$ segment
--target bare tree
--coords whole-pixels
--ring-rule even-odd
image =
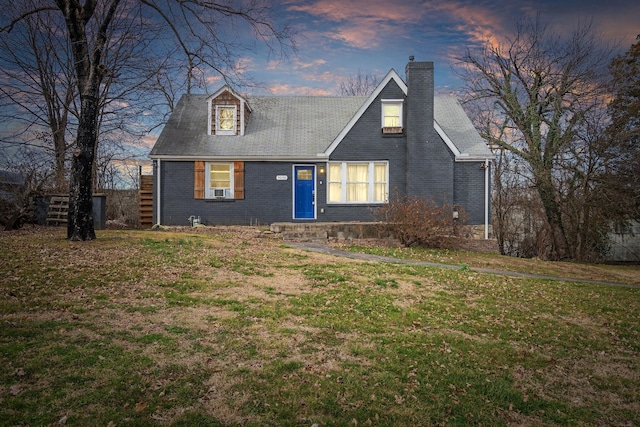
[[[625,53],[614,58],[609,67],[612,76],[611,87],[613,98],[608,109],[611,116],[611,122],[607,130],[607,151],[602,155],[612,157],[616,160],[611,163],[601,178],[606,185],[613,200],[608,201],[610,208],[615,208],[621,220],[630,219],[640,220],[640,34],[637,40]]]
[[[279,48],[279,52],[285,52],[290,45],[292,34],[286,27],[280,28],[274,26],[269,19],[269,8],[257,0],[240,3],[226,0],[211,2],[160,0],[142,0],[127,2],[120,0],[86,0],[83,5],[77,0],[41,0],[26,10],[9,18],[9,22],[0,32],[10,32],[30,17],[46,13],[56,13],[64,19],[66,40],[71,48],[71,57],[73,61],[73,75],[78,97],[78,121],[71,169],[69,214],[67,235],[70,240],[86,240],[95,238],[92,210],[93,175],[97,141],[102,122],[101,89],[112,78],[119,78],[115,71],[109,68],[108,56],[110,43],[114,38],[125,39],[132,34],[140,34],[149,21],[161,22],[172,36],[173,49],[182,55],[186,63],[188,92],[199,77],[203,78],[207,70],[212,70],[226,77],[235,66],[240,53],[253,46],[256,39],[263,41],[267,46]],[[126,18],[130,11],[141,18],[131,20],[127,31],[112,32],[119,19]],[[244,35],[248,29],[252,37],[248,40]],[[162,55],[162,51],[157,51],[155,55]]]
[[[22,145],[41,148],[52,153],[55,173],[56,192],[68,188],[67,177],[70,149],[73,145],[79,115],[77,89],[74,79],[73,60],[69,43],[65,35],[65,23],[61,15],[53,10],[27,16],[10,34],[4,33],[0,39],[0,75],[5,83],[0,89],[0,98],[3,102],[0,116],[12,124],[11,131],[2,134],[2,142],[11,145]],[[161,31],[161,26],[148,24],[142,28],[136,24],[140,17],[136,8],[115,20],[106,39],[103,67],[106,72],[100,91],[99,105],[100,113],[97,147],[99,142],[124,141],[131,144],[156,124],[149,121],[141,124],[140,117],[162,117],[166,108],[165,103],[157,100],[156,76],[163,62],[150,59],[157,57],[148,53],[150,45]],[[17,15],[36,7],[32,0],[7,4],[7,9]],[[117,134],[118,138],[110,137],[109,134]]]
[[[355,76],[350,74],[348,79],[340,83],[340,94],[343,96],[366,96],[370,95],[379,83],[379,78],[375,75],[371,73],[365,73],[359,68]]]
[[[567,227],[567,218],[563,216],[563,175],[567,171],[562,169],[581,155],[584,144],[579,135],[586,125],[586,118],[590,113],[603,107],[602,87],[607,65],[612,50],[606,46],[602,48],[593,24],[580,24],[567,40],[557,36],[537,20],[525,21],[518,26],[516,34],[501,46],[488,45],[480,52],[469,52],[461,59],[462,77],[465,82],[468,101],[484,101],[484,106],[496,112],[488,126],[481,127],[482,136],[491,144],[506,150],[524,161],[528,166],[533,184],[541,201],[549,230],[551,244],[544,255],[554,259],[572,258],[576,256]]]
[[[64,28],[64,22],[49,11],[38,14],[25,16],[22,27],[16,29],[11,38],[5,37],[0,38],[0,77],[4,83],[0,86],[0,118],[14,125],[9,132],[2,135],[1,143],[5,144],[30,146],[44,149],[52,153],[56,187],[59,192],[66,187],[66,153],[71,144],[74,118],[73,103],[76,92],[69,46],[67,40],[60,35]],[[4,13],[22,14],[34,3],[7,2],[3,6]]]

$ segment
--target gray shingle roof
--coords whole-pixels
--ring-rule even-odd
[[[436,96],[434,99],[434,119],[436,122],[455,145],[463,156],[468,155],[469,157],[494,158],[493,154],[487,146],[486,142],[479,134],[457,99],[452,96]]]
[[[280,97],[270,96],[249,98],[248,102],[252,109],[244,136],[213,136],[207,134],[207,95],[186,95],[182,97],[151,152],[150,156],[183,156],[244,158],[303,159],[312,159],[327,148],[356,112],[365,99],[361,97]]]
[[[244,136],[215,136],[207,134],[208,118],[207,100],[209,95],[183,95],[150,153],[151,158],[193,158],[266,159],[280,160],[295,159],[315,159],[327,149],[367,99],[367,97],[266,96],[247,98],[252,109]],[[474,157],[482,156],[491,157],[491,153],[456,99],[452,97],[436,96],[434,102],[435,120],[460,151]]]

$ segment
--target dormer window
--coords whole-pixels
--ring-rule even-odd
[[[237,122],[236,115],[236,106],[216,106],[216,135],[236,135],[236,126]]]
[[[245,132],[251,110],[247,100],[227,86],[224,86],[208,98],[208,134],[217,136],[234,135],[243,136]]]
[[[383,134],[397,134],[403,132],[403,100],[382,100],[382,130]]]

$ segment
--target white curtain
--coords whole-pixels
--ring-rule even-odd
[[[210,164],[210,188],[230,188],[230,164]]]
[[[342,201],[342,176],[341,178],[342,165],[339,163],[335,164],[329,164],[329,172],[328,176],[329,184],[329,202],[336,202],[338,203]]]
[[[347,202],[366,202],[368,199],[368,164],[349,164],[347,167]]]
[[[374,166],[374,202],[383,202],[387,200],[387,180],[386,163],[376,163]]]

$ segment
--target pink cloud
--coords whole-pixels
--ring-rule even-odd
[[[301,5],[291,5],[287,8],[291,11],[303,12],[337,24],[335,28],[329,30],[320,35],[333,39],[342,41],[348,45],[360,48],[369,48],[378,46],[389,34],[398,35],[402,33],[402,24],[419,22],[426,10],[419,2],[398,2],[392,5],[385,0],[366,0],[345,2],[341,0],[318,0],[312,3]]]
[[[485,43],[489,43],[493,46],[498,46],[503,41],[500,35],[506,33],[503,22],[502,15],[482,5],[470,4],[464,4],[457,2],[444,2],[434,4],[433,9],[434,13],[447,15],[453,22],[454,28],[461,33],[465,33],[472,42]],[[504,9],[502,12],[507,13]]]
[[[266,65],[266,70],[272,71],[273,70],[277,70],[282,65],[281,61],[269,60]]]
[[[308,62],[304,62],[298,59],[296,59],[295,63],[295,67],[300,69],[304,69],[308,68],[321,66],[325,64],[327,62],[323,59],[318,58]]]
[[[335,33],[329,35],[330,38],[342,41],[351,46],[364,49],[377,47],[384,38],[383,34],[388,27],[384,25],[371,25],[360,23],[356,23],[356,25],[347,25],[339,27]]]
[[[412,25],[422,23],[425,31],[442,23],[450,23],[449,27],[467,35],[472,42],[488,42],[495,45],[501,41],[498,35],[505,32],[505,23],[511,23],[513,18],[507,16],[517,8],[517,14],[532,14],[532,10],[522,6],[512,6],[507,4],[493,9],[484,4],[459,1],[444,0],[424,2],[418,1],[397,2],[391,6],[387,0],[358,0],[346,2],[342,0],[316,0],[307,4],[290,4],[287,8],[291,11],[303,12],[335,24],[322,33],[313,35],[310,39],[317,40],[319,36],[341,41],[350,46],[366,49],[378,47],[389,37],[410,37],[409,31]]]
[[[254,64],[254,58],[244,57],[243,58],[239,58],[236,62],[234,66],[234,72],[238,74],[242,74],[246,72],[247,71],[252,69]]]
[[[209,76],[205,77],[205,80],[207,84],[218,83],[222,80],[222,77],[220,75],[216,74],[217,75],[207,75]]]

